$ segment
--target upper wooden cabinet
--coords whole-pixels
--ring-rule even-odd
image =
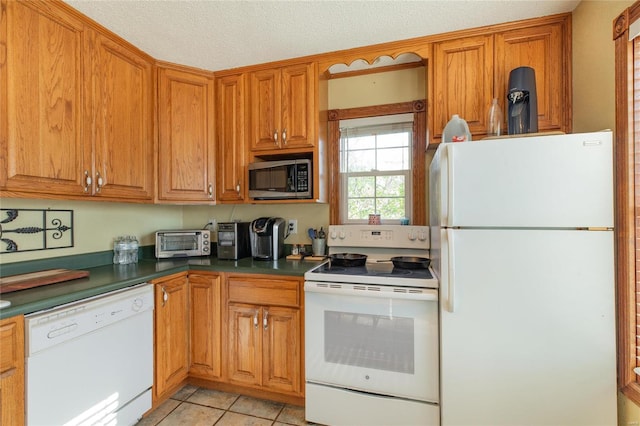
[[[85,184],[84,170],[91,171],[91,144],[84,140],[83,128],[92,128],[84,119],[82,112],[83,56],[83,41],[85,36],[83,23],[65,11],[45,3],[33,3],[1,0],[0,5],[0,187],[3,195],[9,193],[67,195],[83,196]]]
[[[497,98],[505,118],[503,123],[504,135],[507,131],[506,118],[508,110],[507,96],[509,75],[512,70],[523,65],[535,69],[538,110],[538,127],[540,132],[558,130],[571,133],[571,100],[570,14],[527,21],[519,28],[514,25],[504,30],[486,31],[481,35],[445,40],[434,43],[433,52],[433,94],[432,98],[433,136],[438,141],[446,124],[453,114],[458,114],[467,121],[474,138],[481,138],[485,136],[488,109],[493,98]]]
[[[453,114],[457,114],[466,120],[472,134],[486,132],[486,99],[492,100],[493,90],[493,36],[476,36],[437,43],[434,46],[434,120],[437,129],[436,136],[441,136],[444,127]]]
[[[209,204],[215,202],[215,166],[214,117],[214,87],[213,76],[209,73],[187,70],[158,67],[158,125],[159,131],[158,154],[158,201],[163,202],[202,203]]]
[[[570,57],[563,42],[563,35],[566,29],[562,24],[549,24],[495,34],[495,97],[501,98],[501,105],[505,105],[506,94],[512,88],[508,87],[509,73],[514,69],[521,66],[529,66],[535,70],[539,130],[567,130],[563,125],[563,115],[566,111],[563,107],[570,93],[565,89],[565,85],[572,85],[565,74],[565,70],[570,69]]]
[[[118,39],[92,29],[65,5],[47,2],[22,2],[1,0],[0,45],[6,53],[0,57],[0,189],[3,195],[49,198],[85,198],[97,196],[113,200],[137,201],[153,201],[153,103],[151,59]]]
[[[86,63],[84,80],[87,118],[84,123],[91,123],[91,126],[85,126],[85,141],[93,140],[94,154],[94,166],[91,192],[96,195],[122,200],[153,200],[154,179],[153,158],[154,149],[153,138],[153,97],[152,63],[149,58],[124,45],[117,40],[99,32],[88,30],[86,39],[85,54]],[[85,173],[92,175],[89,169],[85,169]]]
[[[248,141],[246,137],[247,118],[246,111],[246,73],[221,77],[216,79],[216,130],[218,151],[217,174],[217,197],[220,202],[244,202],[247,192],[247,173],[246,169]]]
[[[313,203],[329,201],[327,156],[328,69],[335,63],[349,64],[362,57],[371,63],[378,57],[412,52],[426,64],[427,132],[436,143],[453,113],[467,120],[475,140],[486,135],[487,112],[493,97],[498,98],[504,114],[506,132],[508,77],[512,69],[530,65],[536,72],[539,131],[572,132],[571,17],[569,13],[494,25],[270,63],[214,72],[161,63],[154,75],[155,60],[62,2],[0,0],[0,196],[67,199],[101,199],[114,201],[194,204],[233,203]],[[256,161],[274,160],[297,157],[313,160],[313,196],[307,200],[253,200],[248,197],[246,164]]]
[[[316,108],[316,87],[317,74],[315,68],[315,64],[309,63],[274,69],[263,70],[252,72],[250,76],[251,128],[250,136],[251,140],[251,150],[256,151],[263,151],[311,147],[315,146],[317,113]]]

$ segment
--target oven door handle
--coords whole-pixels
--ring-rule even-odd
[[[325,283],[305,282],[304,289],[306,293],[316,293],[329,294],[343,296],[371,297],[375,298],[392,299],[417,300],[426,301],[438,301],[438,291],[434,289],[422,289],[417,292],[413,292],[409,289],[405,291],[390,291],[367,290],[365,284],[363,289],[355,289],[351,287],[336,287],[336,284],[332,284],[329,288]]]

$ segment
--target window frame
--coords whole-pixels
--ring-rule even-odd
[[[343,109],[336,109],[328,111],[328,130],[327,141],[329,204],[329,224],[341,224],[342,215],[340,202],[341,198],[340,165],[340,120],[410,113],[414,113],[413,122],[413,137],[411,154],[413,161],[411,173],[412,179],[411,197],[412,201],[412,225],[426,225],[426,142],[427,138],[426,117],[426,100],[422,99],[408,102]]]
[[[636,1],[633,5],[622,12],[613,22],[613,39],[615,43],[615,114],[616,126],[614,146],[615,184],[615,213],[616,281],[617,303],[618,386],[621,392],[634,402],[640,405],[640,384],[634,369],[638,365],[638,331],[640,310],[637,303],[637,293],[640,289],[640,266],[637,262],[636,257],[640,260],[640,253],[636,253],[636,239],[640,236],[636,231],[636,206],[635,193],[637,189],[635,183],[635,157],[640,155],[640,147],[636,150],[635,131],[634,120],[634,54],[633,41],[629,41],[629,26],[640,19],[640,2]]]
[[[340,156],[347,152],[361,151],[365,148],[351,150],[347,148],[345,139],[364,136],[361,129],[365,129],[365,135],[376,138],[376,161],[383,154],[385,149],[395,149],[399,147],[378,147],[376,129],[386,134],[401,133],[410,133],[410,141],[407,137],[407,143],[404,147],[407,157],[407,167],[396,170],[384,170],[348,171],[348,166],[344,158],[340,158],[340,206],[347,206],[350,199],[348,193],[348,180],[352,177],[372,177],[376,181],[379,177],[392,176],[402,176],[405,183],[405,188],[413,188],[412,179],[413,162],[412,147],[414,139],[413,132],[413,115],[409,118],[408,113],[396,116],[388,116],[400,121],[388,122],[377,124],[363,124],[359,126],[352,121],[345,127],[341,126],[346,122],[341,122]],[[405,191],[405,195],[393,197],[404,199],[404,206],[402,217],[410,219],[413,212],[412,205],[413,199],[411,191]],[[341,209],[341,224],[362,224],[368,222],[367,218],[349,220],[347,211]],[[384,223],[400,224],[402,218],[390,219],[383,214]],[[352,129],[357,129],[353,135],[348,135]],[[371,197],[376,201],[380,198],[387,198],[375,196]],[[371,150],[369,147],[364,150]],[[345,136],[345,128],[347,136]]]

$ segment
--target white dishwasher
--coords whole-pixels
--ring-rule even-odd
[[[151,406],[151,388],[153,381],[153,285],[146,283],[25,316],[26,372],[26,421],[28,425],[133,425]]]

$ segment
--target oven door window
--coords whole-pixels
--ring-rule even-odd
[[[364,297],[305,292],[305,327],[306,381],[321,383],[369,392],[386,394],[437,403],[439,390],[438,325],[437,302],[400,299]]]
[[[194,234],[184,234],[186,235],[165,236],[162,240],[161,247],[163,251],[170,251],[193,250],[197,250],[198,246],[198,236]]]
[[[324,356],[325,362],[409,374],[415,374],[415,353],[414,346],[415,322],[413,318],[406,318],[390,315],[377,315],[335,311],[324,311]]]

